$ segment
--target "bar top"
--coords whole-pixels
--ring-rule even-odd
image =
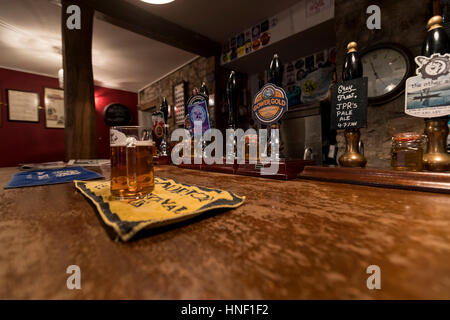
[[[302,180],[283,181],[183,169],[172,166],[162,166],[155,169],[155,175],[187,183],[228,190],[247,197],[245,204],[239,208],[149,234],[129,243],[113,242],[101,224],[93,207],[75,188],[72,183],[0,191],[0,299],[286,299],[331,299],[340,298],[379,299],[450,298],[450,195]],[[68,290],[66,268],[70,265],[78,265],[81,270],[81,290]],[[366,267],[377,264],[381,270],[381,290],[368,290]],[[0,168],[0,184],[4,186],[17,168]]]

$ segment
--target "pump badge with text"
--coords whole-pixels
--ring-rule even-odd
[[[252,113],[254,120],[264,125],[269,125],[275,123],[280,120],[283,115],[288,109],[288,100],[285,91],[281,88],[273,84],[269,83],[264,85],[260,91],[255,96],[252,108]]]
[[[441,55],[434,53],[431,57],[419,56],[414,59],[418,67],[416,70],[416,76],[408,78],[406,82],[405,99],[405,113],[412,116],[419,117],[435,117],[444,116],[450,114],[450,54]]]

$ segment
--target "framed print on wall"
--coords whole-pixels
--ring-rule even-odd
[[[59,89],[48,88],[44,88],[45,108],[45,124],[46,128],[65,128],[64,98],[64,91]]]
[[[7,90],[8,121],[12,121],[33,122],[39,122],[39,94],[35,92],[31,92],[8,89]]]
[[[186,97],[187,97],[186,93],[187,85],[186,87],[186,82],[182,81],[182,82],[178,84],[173,87],[174,95],[174,109],[175,123],[178,124],[184,124],[185,116],[185,109]]]

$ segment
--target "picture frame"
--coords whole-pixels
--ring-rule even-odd
[[[7,106],[6,105],[4,102],[2,94],[2,90],[0,90],[0,128],[2,127],[3,111],[3,106]]]
[[[18,90],[10,89],[6,89],[7,109],[8,121],[23,122],[40,123],[39,115],[40,101],[40,97],[39,93],[35,92]]]
[[[64,99],[64,91],[60,89],[52,88],[44,88],[45,113],[45,127],[51,129],[65,129],[65,122]]]
[[[173,86],[174,108],[173,114],[174,113],[175,124],[179,125],[180,124],[184,124],[185,116],[185,112],[187,96],[187,82],[183,81]]]

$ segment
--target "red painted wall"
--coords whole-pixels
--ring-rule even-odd
[[[8,121],[8,116],[6,102],[6,89],[10,89],[37,92],[40,96],[40,105],[44,107],[44,88],[58,88],[58,79],[54,78],[0,68],[0,122],[0,167],[13,166],[23,163],[31,163],[64,160],[64,129],[46,129],[44,108],[39,111],[40,123],[20,122]],[[109,130],[103,119],[103,109],[111,103],[122,103],[132,111],[133,117],[133,124],[137,124],[137,93],[95,86],[95,100],[97,117],[98,147],[98,158],[109,158]]]

